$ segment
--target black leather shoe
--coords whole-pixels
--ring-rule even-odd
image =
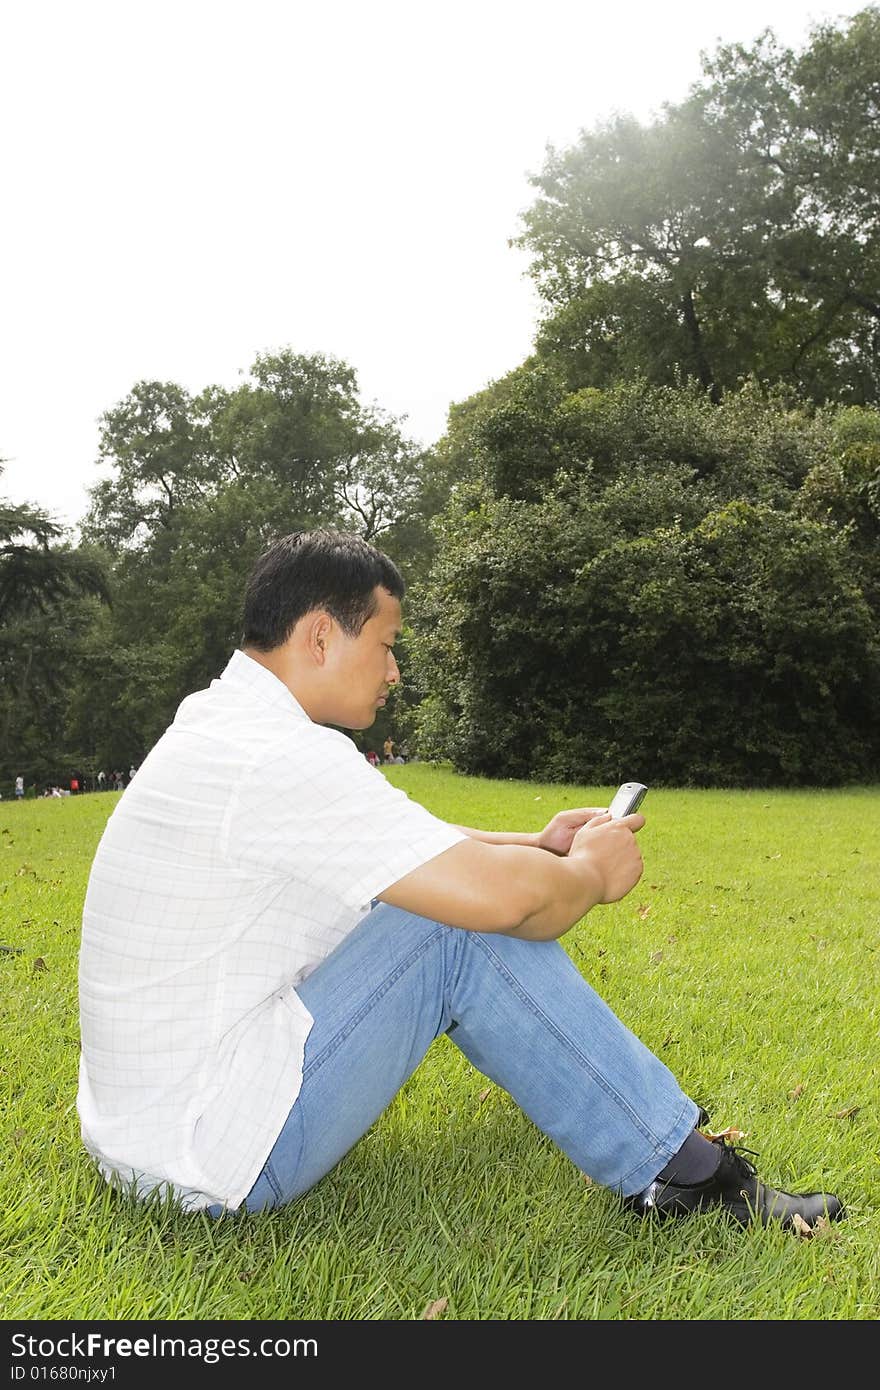
[[[763,1225],[777,1223],[786,1228],[798,1225],[795,1216],[808,1228],[813,1229],[820,1218],[835,1222],[845,1217],[844,1205],[836,1196],[824,1193],[791,1194],[769,1187],[758,1178],[755,1168],[738,1150],[719,1137],[711,1140],[721,1148],[720,1163],[712,1177],[703,1182],[688,1186],[658,1179],[642,1192],[625,1200],[625,1205],[642,1217],[655,1213],[662,1216],[679,1216],[714,1207],[721,1207],[743,1226],[758,1222]]]

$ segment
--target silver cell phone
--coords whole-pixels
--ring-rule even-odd
[[[638,782],[626,782],[619,787],[608,808],[612,818],[621,818],[636,811],[640,806],[647,792],[647,786]]]

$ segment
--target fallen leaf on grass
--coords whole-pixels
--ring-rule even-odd
[[[478,1104],[481,1104],[487,1099],[491,1092],[491,1088],[487,1087],[480,1091],[478,1098]]]
[[[826,1238],[838,1238],[839,1234],[838,1230],[832,1226],[827,1217],[823,1216],[818,1217],[813,1226],[809,1226],[797,1212],[792,1217],[792,1226],[798,1236],[804,1239],[810,1239],[815,1237]]]
[[[663,959],[663,950],[658,950],[651,954],[650,959],[650,963],[660,963]]]
[[[42,971],[47,971],[48,967],[43,957],[38,957],[33,960],[32,969],[32,973],[36,973]]]
[[[449,1300],[446,1296],[441,1298],[434,1300],[427,1305],[421,1317],[421,1320],[432,1320],[436,1318],[445,1311]]]
[[[805,1088],[804,1083],[798,1083],[789,1094],[790,1099],[798,1099],[802,1094]]]
[[[593,1180],[587,1173],[582,1173],[582,1180],[585,1186],[593,1186]]]
[[[854,1105],[835,1111],[833,1117],[837,1119],[844,1119],[852,1117],[859,1112],[861,1107],[858,1105]]]
[[[830,1222],[826,1216],[820,1216],[816,1221],[813,1229],[815,1235],[827,1238],[839,1239],[842,1233],[839,1227]]]
[[[746,1137],[747,1132],[744,1132],[733,1126],[731,1126],[720,1132],[715,1132],[705,1129],[701,1131],[705,1136],[711,1140],[730,1140],[733,1144]]]
[[[652,905],[648,904],[642,904],[637,909],[638,916],[643,920],[649,915],[652,909]]]

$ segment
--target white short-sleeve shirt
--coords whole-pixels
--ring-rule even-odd
[[[434,817],[372,767],[346,735],[311,721],[286,686],[261,664],[236,650],[221,677],[181,703],[174,721],[148,755],[109,818],[92,866],[84,907],[79,972],[81,1051],[78,1103],[83,1142],[109,1180],[133,1186],[138,1192],[171,1191],[190,1209],[217,1203],[238,1207],[256,1180],[300,1090],[304,1047],[313,1020],[295,990],[369,910],[370,901],[400,878],[464,838],[462,831]]]

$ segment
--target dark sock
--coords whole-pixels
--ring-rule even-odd
[[[713,1143],[698,1131],[694,1130],[689,1135],[679,1150],[657,1175],[657,1181],[674,1183],[678,1185],[691,1186],[704,1182],[713,1176],[721,1160],[722,1151],[719,1145]]]

